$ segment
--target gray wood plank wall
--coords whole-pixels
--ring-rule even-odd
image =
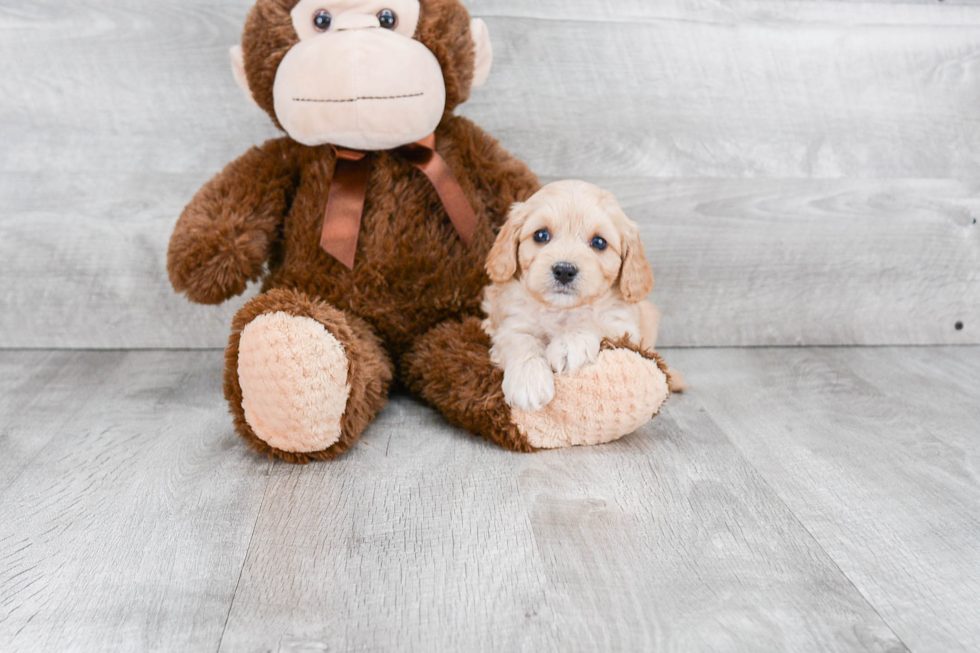
[[[980,181],[980,5],[971,2],[771,1],[511,0],[470,0],[472,13],[487,17],[496,45],[497,65],[488,85],[463,109],[547,178],[581,177],[604,184],[620,194],[643,230],[660,282],[655,298],[666,311],[663,345],[868,344],[980,343]],[[250,145],[275,134],[264,115],[246,105],[230,76],[225,50],[237,40],[250,0],[180,1],[151,5],[134,0],[0,1],[0,321],[0,347],[124,348],[129,347],[222,347],[238,301],[218,309],[193,307],[171,293],[163,270],[167,238],[180,209],[203,182]]]

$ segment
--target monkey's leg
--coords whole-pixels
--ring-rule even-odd
[[[234,419],[236,430],[252,449],[294,463],[305,463],[315,460],[332,460],[349,449],[386,403],[393,370],[391,362],[370,327],[360,319],[298,292],[279,289],[258,296],[243,307],[235,317],[225,359],[224,388]]]
[[[605,344],[596,362],[576,372],[556,377],[556,398],[540,412],[529,412],[507,406],[502,390],[503,372],[492,364],[489,357],[490,339],[483,331],[480,320],[470,317],[462,322],[446,322],[420,338],[405,359],[404,370],[406,383],[411,391],[442,412],[448,421],[511,450],[523,452],[611,442],[635,431],[653,418],[669,395],[666,367],[659,358],[627,343]]]

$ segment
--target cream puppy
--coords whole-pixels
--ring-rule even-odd
[[[574,372],[597,358],[602,340],[625,337],[647,349],[655,346],[660,315],[653,304],[645,300],[654,288],[654,274],[645,257],[637,225],[626,216],[613,194],[581,181],[562,181],[546,186],[525,203],[514,206],[488,258],[487,269],[493,284],[485,290],[483,309],[488,317],[483,326],[492,339],[491,358],[504,372],[503,392],[510,405],[530,411],[543,409],[555,396],[555,373]]]

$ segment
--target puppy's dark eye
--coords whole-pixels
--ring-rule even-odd
[[[390,9],[384,9],[378,13],[377,17],[378,17],[381,27],[385,29],[393,30],[397,27],[398,21],[397,15]]]
[[[534,235],[534,242],[541,244],[545,244],[551,241],[551,233],[546,229],[538,230]]]
[[[601,252],[606,250],[608,248],[608,244],[606,240],[601,237],[597,236],[592,239],[591,243],[591,247],[596,250]]]
[[[328,11],[320,9],[316,12],[313,19],[314,27],[321,32],[326,32],[330,27],[332,23],[332,16]]]

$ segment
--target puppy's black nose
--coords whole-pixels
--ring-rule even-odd
[[[554,278],[562,285],[568,285],[572,283],[579,273],[578,267],[573,264],[565,262],[561,262],[553,266],[552,270]]]

